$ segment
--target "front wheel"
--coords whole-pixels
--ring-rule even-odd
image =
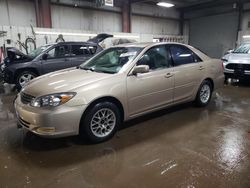
[[[29,71],[24,71],[20,73],[19,73],[16,78],[16,86],[18,91],[20,91],[28,82],[38,76],[33,72]]]
[[[210,81],[206,80],[204,81],[203,81],[197,93],[195,102],[196,106],[200,107],[204,107],[204,106],[208,105],[208,104],[210,101],[212,94],[212,85]]]
[[[97,143],[105,141],[113,137],[117,129],[121,122],[121,116],[119,112],[119,110],[116,105],[110,102],[102,102],[97,104],[96,104],[89,109],[84,116],[81,121],[80,128],[80,135],[84,138],[93,143]]]

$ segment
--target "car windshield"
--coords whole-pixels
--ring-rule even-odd
[[[44,45],[42,46],[41,46],[30,52],[28,55],[29,56],[33,58],[34,58],[41,54],[44,50],[48,49],[51,45]]]
[[[250,53],[250,44],[244,44],[240,45],[236,50],[235,49],[233,53],[241,53],[246,54]]]
[[[87,62],[81,65],[80,66],[81,69],[93,71],[97,72],[112,73],[110,74],[118,73],[121,68],[126,64],[129,63],[141,52],[142,48],[136,47],[117,47],[113,48],[110,48],[101,52],[101,53],[91,59]]]

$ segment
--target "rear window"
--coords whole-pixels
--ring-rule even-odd
[[[189,64],[199,62],[203,61],[193,52],[193,51],[186,47],[181,45],[173,45],[169,47],[171,48],[170,49],[175,66],[183,65],[185,64]]]
[[[81,45],[72,45],[72,55],[74,56],[78,56],[91,55],[95,54],[97,49],[97,46]]]

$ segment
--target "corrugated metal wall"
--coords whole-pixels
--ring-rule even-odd
[[[79,8],[68,7],[64,6],[52,5],[51,10],[52,8],[52,24],[54,28],[71,29],[77,29],[94,31],[105,32],[121,32],[122,30],[121,19],[121,14],[117,13],[102,11],[98,11]]]
[[[162,34],[167,35],[165,34],[172,35],[178,35],[179,33],[179,23],[178,21],[164,18],[157,18],[141,16],[132,16],[132,32],[136,33],[155,34]]]
[[[62,29],[68,29],[85,30],[99,32],[122,32],[122,20],[121,13],[117,12],[111,12],[98,10],[94,10],[76,7],[57,5],[52,4],[51,7],[52,20],[52,24],[53,28]],[[142,5],[134,4],[132,7],[132,11],[135,15],[132,16],[132,32],[138,33],[151,34],[160,34],[179,35],[179,23],[177,19],[179,18],[179,13],[173,9],[168,11],[165,9],[154,6]],[[25,26],[29,26],[31,25],[36,26],[36,20],[34,3],[31,1],[21,0],[0,0],[0,25]]]
[[[4,25],[23,26],[29,26],[31,25],[36,26],[36,19],[34,3],[30,2],[32,1],[14,0],[7,0],[9,1],[4,0],[0,0],[0,25]]]

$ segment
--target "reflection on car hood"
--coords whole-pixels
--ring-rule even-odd
[[[83,70],[79,69],[75,69],[70,68],[72,69],[67,69],[62,71],[58,71],[53,73],[47,74],[37,78],[31,81],[22,91],[26,93],[36,97],[39,96],[55,93],[71,91],[75,91],[77,88],[88,85],[89,84],[94,83],[112,76],[112,74],[107,74],[88,71]]]
[[[242,54],[233,53],[229,54],[228,53],[225,57],[224,55],[224,59],[227,59],[229,63],[239,63],[246,64],[250,64],[250,54]]]

